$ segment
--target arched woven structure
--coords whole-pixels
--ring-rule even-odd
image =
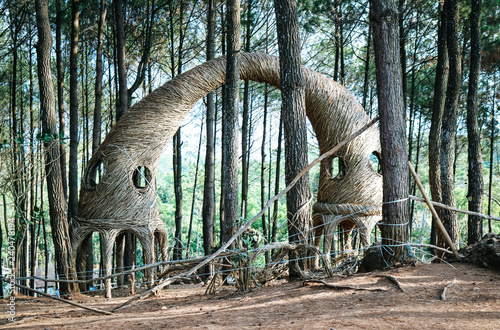
[[[196,102],[211,91],[221,86],[225,80],[226,60],[222,57],[198,66],[171,80],[131,107],[111,130],[86,167],[80,192],[79,215],[73,219],[71,253],[73,265],[77,250],[83,239],[96,230],[102,234],[105,253],[104,274],[109,274],[111,269],[111,257],[115,238],[121,232],[127,231],[135,233],[142,244],[146,262],[152,262],[154,257],[154,234],[160,240],[163,257],[167,257],[167,234],[159,217],[155,179],[160,155]],[[373,127],[339,151],[336,156],[342,158],[346,172],[340,177],[332,178],[328,169],[328,160],[321,165],[320,180],[314,218],[317,225],[317,234],[321,234],[326,215],[345,216],[357,226],[365,237],[369,237],[369,233],[380,213],[380,208],[351,216],[354,212],[378,205],[381,201],[382,177],[370,166],[370,154],[380,149],[377,129]],[[315,131],[321,152],[327,151],[366,124],[370,120],[353,95],[339,84],[316,72],[305,68],[306,106],[307,115]],[[279,59],[272,55],[241,53],[241,79],[267,83],[279,87]],[[106,282],[108,296],[110,296],[110,280]],[[153,274],[147,274],[150,280]]]

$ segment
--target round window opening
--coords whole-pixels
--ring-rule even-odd
[[[150,171],[147,167],[143,166],[138,166],[134,171],[132,179],[133,179],[133,183],[136,188],[143,189],[147,187],[150,183],[152,179],[152,176]]]

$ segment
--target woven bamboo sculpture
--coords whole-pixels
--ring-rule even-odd
[[[161,249],[163,259],[167,259],[167,233],[159,216],[155,181],[160,155],[196,102],[211,91],[221,86],[225,80],[226,60],[222,57],[198,66],[171,80],[131,107],[111,130],[86,167],[81,187],[78,217],[73,218],[71,238],[71,261],[74,266],[77,250],[85,237],[96,231],[101,234],[104,251],[104,275],[110,275],[113,245],[118,233],[133,232],[142,244],[146,263],[153,263],[155,238]],[[339,151],[337,155],[344,166],[340,175],[332,178],[330,169],[332,159],[321,163],[317,202],[313,207],[317,238],[325,230],[330,241],[335,226],[342,222],[349,229],[356,225],[365,244],[369,243],[370,231],[380,218],[382,195],[382,177],[371,167],[370,154],[379,151],[379,140],[377,128],[373,127]],[[369,119],[353,95],[339,84],[316,72],[305,68],[306,106],[307,115],[315,131],[321,152],[327,151],[367,123]],[[267,83],[279,87],[279,59],[273,56],[261,54],[241,53],[241,79]],[[110,281],[105,282],[107,297],[111,296]],[[148,273],[147,279],[152,280],[152,274]]]

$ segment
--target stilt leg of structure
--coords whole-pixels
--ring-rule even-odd
[[[138,236],[139,241],[140,241],[143,248],[143,252],[145,265],[146,264],[150,264],[154,262],[154,255],[153,234],[149,234],[151,235],[144,236],[142,235]],[[145,270],[145,276],[148,289],[149,288],[150,288],[153,283],[154,274],[155,272],[154,268],[150,268]]]
[[[103,275],[106,276],[110,275],[112,270],[112,257],[114,241],[116,236],[109,233],[106,233],[101,236],[102,238],[101,244],[104,251],[103,269]],[[105,279],[105,298],[111,298],[111,278]]]

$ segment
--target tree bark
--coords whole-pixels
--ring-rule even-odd
[[[178,260],[182,259],[182,190],[182,167],[181,144],[181,131],[180,127],[174,136],[173,141],[173,166],[175,202],[175,229],[174,244],[173,259]]]
[[[372,35],[371,30],[371,25],[370,23],[368,27],[367,44],[366,49],[365,66],[364,77],[362,105],[365,110],[365,111],[368,115],[371,112],[366,108],[367,102],[369,83],[369,76],[370,54],[370,47]]]
[[[448,80],[442,123],[441,154],[440,152],[442,203],[450,206],[455,207],[454,184],[455,136],[456,136],[458,103],[460,93],[461,81],[461,67],[460,52],[458,40],[458,0],[446,0],[444,4],[444,12],[446,16],[447,26],[447,44],[450,70]],[[444,209],[441,212],[441,220],[451,239],[454,243],[458,243],[458,220],[455,212]],[[438,236],[438,246],[444,248],[447,244],[441,232]]]
[[[492,204],[493,198],[492,193],[494,169],[493,165],[494,163],[494,154],[495,132],[495,108],[494,103],[491,110],[490,139],[490,153],[489,162],[490,160],[489,169],[489,173],[488,196],[488,207],[487,214],[491,216]],[[492,231],[491,220],[488,220],[488,232],[491,233]]]
[[[117,49],[118,75],[118,83],[119,87],[118,92],[116,112],[116,121],[118,121],[128,108],[129,101],[128,100],[127,80],[126,65],[125,61],[126,55],[125,46],[124,17],[122,0],[114,0],[115,8],[116,36]]]
[[[275,10],[277,26],[278,44],[280,59],[280,70],[282,101],[282,107],[281,111],[283,120],[285,143],[285,179],[287,186],[293,179],[308,163],[308,150],[305,105],[305,92],[301,58],[301,49],[297,8],[297,2],[293,0],[275,0]],[[289,242],[307,244],[311,224],[310,201],[311,194],[308,174],[306,174],[299,181],[286,195]],[[297,253],[291,252],[289,266],[289,279],[291,280],[300,276],[300,268],[305,269],[305,263],[301,260],[297,260]]]
[[[468,205],[468,209],[475,212],[482,213],[483,175],[483,170],[481,146],[481,138],[477,121],[478,113],[478,89],[480,72],[481,52],[481,33],[480,28],[481,0],[472,0],[471,4],[472,6],[470,15],[471,35],[471,54],[469,80],[469,87],[467,99],[467,124],[468,146],[468,197],[469,201]],[[482,237],[482,221],[480,217],[468,215],[468,245],[476,244]]]
[[[249,170],[249,146],[249,118],[251,109],[249,105],[250,101],[250,89],[249,82],[247,79],[244,83],[243,110],[242,128],[242,181],[241,204],[241,216],[245,219],[247,218],[248,200]],[[252,17],[251,13],[252,7],[252,0],[249,0],[247,5],[246,20],[245,45],[245,51],[250,53],[251,31]]]
[[[214,92],[210,92],[207,96],[206,123],[206,140],[205,163],[205,174],[202,212],[203,234],[203,243],[205,256],[211,254],[214,242],[213,232],[214,222],[215,200],[215,160],[214,151],[215,147],[214,134],[214,117],[215,113]],[[207,61],[214,59],[215,49],[215,0],[208,0],[207,23]],[[211,274],[211,268],[209,264],[205,268],[205,274]]]
[[[57,264],[57,271],[61,279],[67,279],[70,273],[69,256],[69,229],[66,212],[67,207],[64,195],[59,158],[60,156],[60,150],[59,146],[60,142],[58,138],[51,138],[44,141],[45,153],[45,165],[49,203],[51,226]],[[37,48],[39,87],[40,89],[40,104],[43,136],[55,136],[57,125],[50,58],[52,42],[48,10],[48,0],[36,0],[35,4],[36,8],[36,19],[38,31],[38,43]],[[70,286],[65,283],[60,283],[60,294],[66,294],[70,292]]]
[[[408,196],[408,170],[407,159],[405,113],[403,98],[401,65],[400,57],[398,21],[398,12],[395,0],[372,0],[370,10],[373,33],[380,121],[380,132],[382,151],[381,167],[384,176],[383,185],[383,223],[381,227],[382,244],[388,248],[384,250],[384,258],[389,265],[401,261],[406,255],[406,247],[401,245],[408,240],[408,209],[406,200]]]
[[[441,21],[439,25],[437,45],[438,49],[438,55],[436,67],[431,125],[429,133],[429,178],[432,200],[441,203],[442,201],[441,178],[440,153],[441,147],[441,132],[442,122],[449,70],[449,66],[447,44],[447,17],[441,9]],[[431,236],[430,241],[432,245],[437,245],[436,219],[432,223]],[[436,214],[440,215],[441,211],[438,209]]]
[[[70,147],[69,170],[69,219],[71,219],[75,216],[77,216],[78,208],[78,151],[79,137],[78,139],[79,124],[78,119],[79,113],[78,90],[78,45],[79,23],[79,0],[72,0],[72,18],[70,54]]]
[[[226,104],[223,125],[223,131],[224,139],[223,143],[224,155],[222,162],[222,170],[224,173],[224,179],[222,183],[224,205],[223,209],[224,215],[224,223],[221,229],[222,237],[221,243],[228,241],[235,231],[235,224],[238,220],[239,213],[238,178],[238,146],[237,142],[239,103],[240,46],[240,0],[227,0],[227,58],[226,81]]]
[[[59,132],[61,136],[65,136],[65,119],[64,96],[63,89],[64,91],[64,79],[61,44],[62,15],[62,11],[60,8],[60,0],[56,0],[56,57],[57,79],[57,99],[59,119]],[[60,153],[61,173],[63,185],[65,199],[68,199],[67,190],[68,190],[67,183],[67,171],[66,148],[62,142],[60,145]]]
[[[98,40],[96,58],[96,69],[95,92],[95,102],[93,127],[92,146],[92,154],[94,154],[100,144],[101,140],[102,111],[102,93],[103,63],[102,59],[103,55],[104,27],[106,19],[107,11],[107,0],[100,0],[100,12],[98,24]]]

